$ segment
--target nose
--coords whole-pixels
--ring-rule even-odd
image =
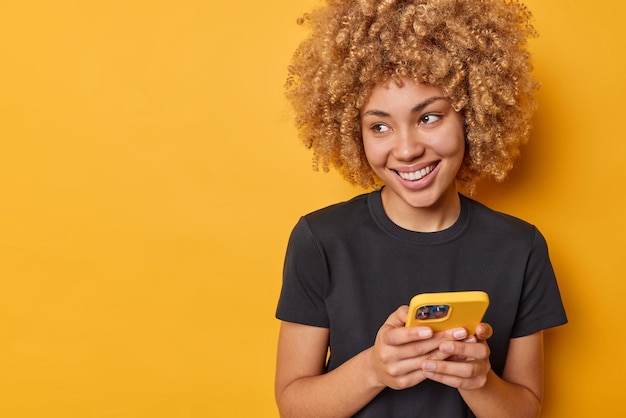
[[[396,142],[394,148],[394,157],[400,161],[412,161],[424,154],[425,150],[425,145],[418,132],[410,129],[405,129],[396,136]]]

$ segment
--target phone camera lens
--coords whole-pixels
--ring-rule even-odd
[[[433,306],[433,311],[432,313],[435,318],[442,318],[446,316],[449,308],[448,305],[438,305],[434,307]]]
[[[430,316],[430,307],[426,306],[422,307],[421,307],[417,310],[416,317],[417,319],[424,320],[429,318]]]

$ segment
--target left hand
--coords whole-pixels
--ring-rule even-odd
[[[441,342],[439,346],[440,351],[451,356],[445,360],[427,360],[422,365],[423,374],[427,378],[458,389],[477,389],[483,387],[487,380],[487,376],[491,368],[489,360],[490,350],[486,342],[494,332],[488,323],[481,323],[476,327],[474,335],[462,341],[446,340]]]

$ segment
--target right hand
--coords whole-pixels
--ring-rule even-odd
[[[422,363],[426,360],[446,360],[451,355],[441,352],[438,348],[443,340],[464,340],[469,336],[465,328],[457,328],[435,333],[428,327],[419,326],[411,327],[404,327],[408,312],[408,305],[400,307],[390,315],[378,331],[375,343],[371,350],[371,362],[377,380],[379,384],[395,389],[405,389],[416,385],[426,379],[422,372]]]

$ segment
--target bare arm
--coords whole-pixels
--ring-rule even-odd
[[[493,371],[489,372],[485,386],[476,390],[466,390],[460,389],[461,394],[477,417],[538,417],[541,409],[543,392],[543,331],[531,335],[511,340],[505,367],[502,378],[498,377]]]
[[[496,417],[538,417],[541,408],[543,385],[543,334],[541,331],[528,336],[512,339],[510,345],[502,378],[498,377],[491,369],[488,360],[489,350],[485,342],[480,340],[478,345],[456,342],[443,342],[439,350],[461,357],[461,361],[434,361],[424,367],[432,370],[425,373],[429,378],[459,389],[460,394],[476,416],[481,418]]]
[[[384,388],[374,383],[365,366],[367,353],[361,353],[330,373],[324,373],[328,343],[329,329],[291,323],[283,322],[281,326],[278,349],[275,392],[278,406],[282,417],[348,417],[354,414],[380,392]]]

